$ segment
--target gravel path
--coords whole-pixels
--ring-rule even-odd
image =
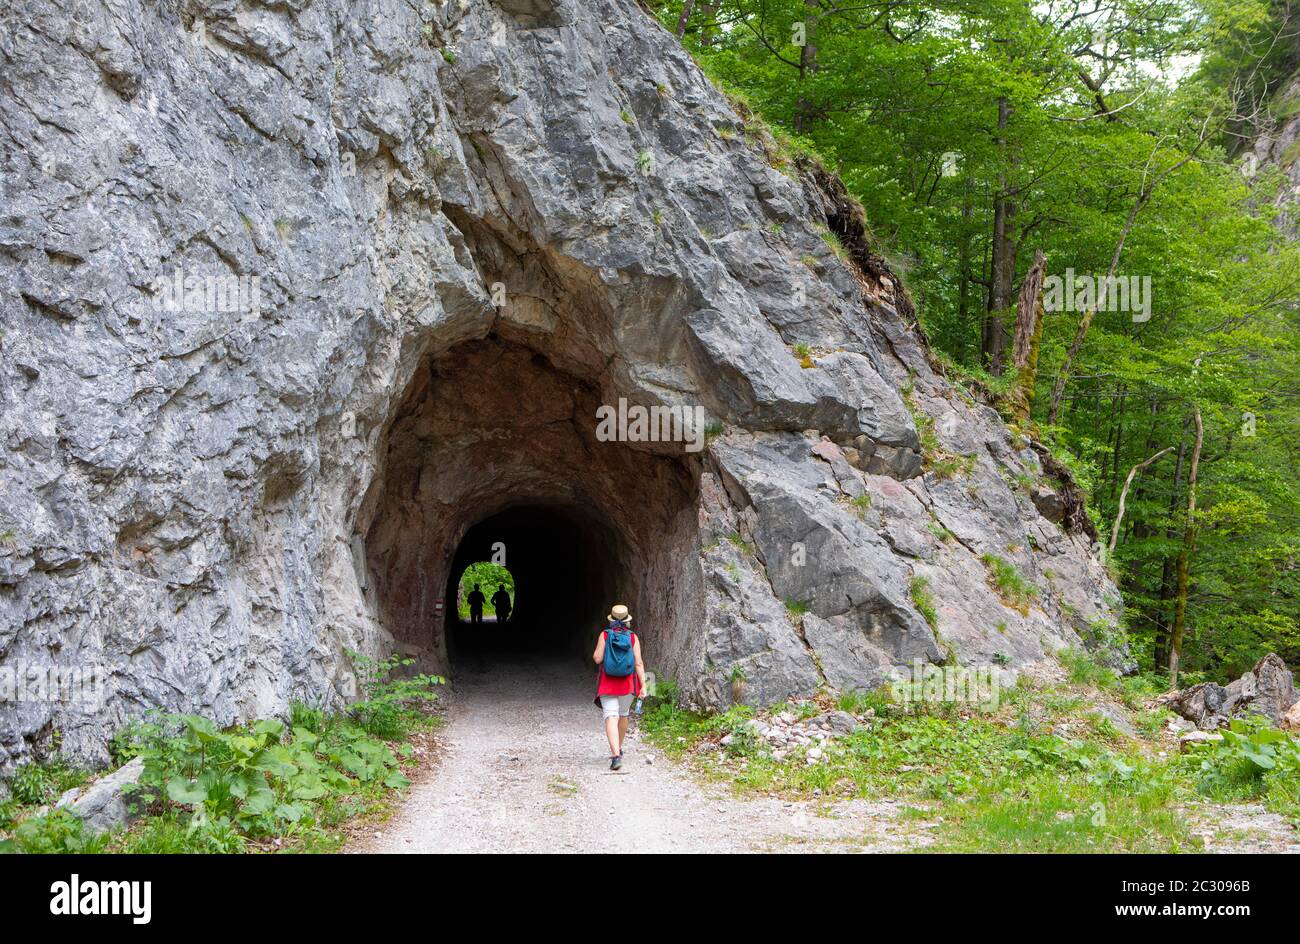
[[[592,704],[594,681],[580,662],[531,667],[494,665],[492,671],[460,675],[435,769],[426,773],[391,820],[349,851],[388,853],[472,852],[607,852],[894,851],[924,842],[915,824],[898,821],[899,804],[850,801],[828,804],[788,803],[774,798],[739,799],[714,787],[703,786],[640,741],[634,730],[626,743],[624,771],[611,773],[598,709]]]

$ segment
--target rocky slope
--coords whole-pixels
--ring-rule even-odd
[[[903,293],[860,249],[861,234],[827,179],[771,153],[672,39],[631,0],[445,0],[12,0],[0,14],[0,103],[4,196],[0,228],[0,666],[11,679],[56,667],[100,670],[107,682],[87,699],[0,699],[0,771],[61,736],[65,750],[94,757],[122,720],[151,706],[202,712],[222,721],[283,711],[292,699],[336,704],[355,690],[350,650],[379,655],[398,648],[436,670],[450,667],[438,606],[461,538],[487,514],[526,504],[558,509],[605,555],[594,585],[633,604],[652,664],[698,705],[772,701],[820,686],[870,686],[913,659],[1022,667],[1113,625],[1116,597],[1087,536],[1042,516],[1064,512],[1034,450],[933,371]],[[704,407],[711,436],[701,452],[681,442],[607,442],[596,433],[595,409],[622,399],[644,406]],[[1034,595],[1009,600],[991,584],[991,554],[1017,569]],[[916,604],[932,594],[937,632]],[[854,258],[838,258],[828,227]]]
[[[1273,95],[1268,121],[1253,140],[1245,155],[1244,171],[1253,176],[1261,168],[1275,168],[1281,171],[1283,178],[1273,202],[1278,211],[1277,224],[1282,231],[1293,237],[1300,235],[1300,71],[1279,85]]]

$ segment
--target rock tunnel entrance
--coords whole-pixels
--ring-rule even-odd
[[[597,627],[614,601],[630,606],[652,667],[673,665],[701,611],[695,499],[699,477],[699,454],[687,452],[683,443],[602,441],[597,435],[597,408],[618,398],[607,377],[590,365],[551,356],[525,344],[493,335],[424,358],[380,439],[380,468],[363,507],[367,601],[399,651],[415,657],[421,670],[455,674],[487,667],[502,659],[572,659],[576,671],[584,664]],[[514,575],[518,607],[507,625],[499,629],[461,625],[456,609],[456,586],[467,565],[495,557]]]

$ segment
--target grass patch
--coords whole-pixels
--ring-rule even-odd
[[[556,776],[548,785],[548,790],[555,795],[563,797],[571,797],[575,795],[579,792],[579,785],[570,778],[563,776]]]
[[[18,767],[10,779],[9,784],[13,802],[17,805],[37,806],[54,801],[63,793],[86,782],[90,776],[88,772],[57,757],[46,763],[28,762]]]
[[[993,404],[998,403],[1017,386],[1017,375],[1012,371],[1005,372],[1001,376],[997,376],[980,367],[962,365],[945,353],[940,352],[935,355],[942,367],[944,375],[947,379],[963,389],[970,398]]]
[[[1200,850],[1200,841],[1192,835],[1185,817],[1172,804],[1178,789],[1169,777],[1134,775],[1138,768],[1125,764],[1129,779],[1118,779],[1108,785],[1080,773],[1000,778],[995,789],[982,792],[970,802],[949,806],[937,830],[938,842],[930,851],[951,852],[1042,853],[1168,853]]]
[[[929,580],[922,576],[914,576],[910,578],[908,586],[911,599],[914,605],[932,629],[938,628],[938,615],[933,594],[929,587]]]
[[[976,460],[975,455],[959,455],[948,452],[941,446],[935,429],[934,419],[915,403],[910,385],[909,389],[905,390],[903,400],[912,418],[918,434],[922,455],[923,467],[939,480],[968,475],[973,470]]]
[[[1037,588],[1028,582],[1013,564],[998,556],[988,552],[980,557],[988,571],[988,581],[1004,604],[1027,616],[1030,604],[1037,595]]]
[[[726,537],[729,543],[730,543],[744,554],[748,556],[752,556],[756,553],[753,546],[744,540],[742,536],[737,532],[731,532]]]
[[[1296,141],[1287,147],[1283,152],[1279,160],[1279,163],[1282,169],[1287,170],[1300,159],[1300,141]]]
[[[926,526],[927,530],[939,541],[945,543],[955,540],[955,536],[953,532],[936,520],[932,519]]]
[[[658,700],[646,711],[643,728],[649,740],[674,757],[688,757],[705,776],[731,784],[736,791],[799,798],[895,798],[908,803],[907,820],[932,823],[933,850],[964,852],[1180,852],[1200,849],[1183,808],[1197,801],[1197,764],[1152,756],[1148,745],[1112,744],[1089,728],[1080,739],[1042,733],[1076,717],[1084,701],[1077,693],[1025,687],[1006,692],[994,713],[978,713],[961,704],[895,704],[883,690],[844,693],[833,705],[862,718],[858,731],[827,743],[823,761],[809,765],[800,749],[779,760],[750,726],[755,712],[739,706],[712,716],[684,711],[668,700]],[[1286,807],[1285,781],[1256,778],[1254,794]],[[831,707],[820,699],[777,708],[803,714]]]
[[[847,263],[851,261],[851,256],[836,233],[823,227],[820,231],[821,238],[840,261]]]
[[[1070,683],[1077,685],[1089,685],[1104,689],[1114,688],[1117,683],[1118,678],[1115,672],[1097,661],[1093,654],[1081,649],[1067,648],[1058,651],[1056,656],[1066,670]]]

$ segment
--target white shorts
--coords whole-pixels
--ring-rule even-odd
[[[600,702],[603,718],[628,717],[635,696],[631,694],[621,696],[609,695],[600,695]]]

